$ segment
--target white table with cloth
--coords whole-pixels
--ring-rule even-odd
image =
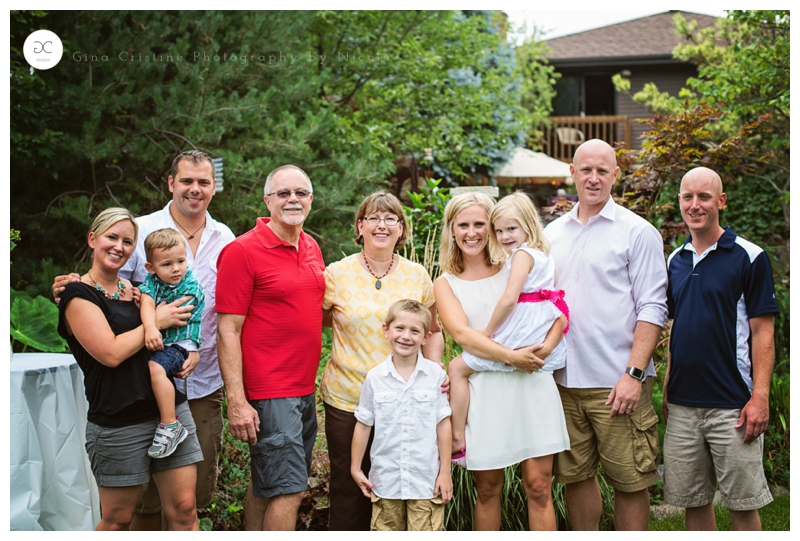
[[[85,431],[88,407],[83,382],[83,374],[72,355],[47,353],[12,354],[10,365],[10,530],[41,531],[93,530],[100,520],[99,498],[96,484],[85,449]]]

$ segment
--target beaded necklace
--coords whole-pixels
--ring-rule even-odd
[[[381,279],[388,275],[392,267],[394,260],[395,254],[392,254],[391,262],[388,268],[384,274],[380,276],[378,276],[373,272],[368,263],[366,255],[362,253],[363,258],[368,271],[372,276],[376,278],[375,287],[377,290],[381,290],[382,284]]]
[[[90,281],[90,285],[92,286],[97,290],[103,293],[106,298],[110,300],[118,300],[124,295],[124,291],[126,287],[120,279],[121,278],[117,277],[117,283],[118,291],[110,294],[93,278],[90,272],[87,272]]]

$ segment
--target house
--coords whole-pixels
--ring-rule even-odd
[[[661,91],[676,95],[690,77],[697,76],[697,66],[672,58],[672,51],[680,41],[674,30],[673,17],[679,11],[669,11],[654,15],[557,38],[545,42],[551,50],[545,57],[561,76],[555,87],[557,94],[553,101],[552,127],[545,131],[543,149],[549,155],[563,161],[570,161],[575,147],[585,139],[600,138],[612,144],[623,143],[626,148],[640,148],[642,135],[648,126],[634,120],[651,116],[647,110],[633,101],[631,96],[649,82],[655,83]],[[699,29],[715,24],[716,17],[688,12],[679,12],[688,20],[696,20]],[[623,94],[616,91],[610,78],[618,73],[631,80],[630,94]]]

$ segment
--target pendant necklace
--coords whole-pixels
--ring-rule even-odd
[[[117,283],[118,291],[110,294],[93,278],[90,272],[86,272],[90,281],[90,285],[94,287],[97,290],[103,293],[106,298],[110,300],[119,300],[122,295],[124,295],[124,290],[127,288],[117,276]]]
[[[171,215],[174,222],[188,235],[187,240],[193,239],[198,232],[206,226],[207,217],[205,218],[203,223],[198,229],[191,233],[183,226]]]
[[[392,254],[391,262],[386,272],[381,276],[377,276],[371,269],[367,260],[366,255],[362,253],[363,258],[368,271],[372,276],[376,278],[375,287],[378,290],[380,290],[382,286],[381,279],[388,275],[393,265],[394,261],[395,254]]]

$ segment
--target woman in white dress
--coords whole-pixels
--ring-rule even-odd
[[[479,357],[509,364],[517,370],[509,372],[490,371],[474,373],[469,379],[470,397],[466,430],[466,465],[475,475],[477,490],[475,513],[475,530],[499,530],[501,522],[501,495],[504,478],[503,468],[522,462],[523,482],[528,501],[529,525],[531,530],[556,530],[556,523],[552,500],[551,482],[553,455],[570,447],[558,392],[551,373],[538,372],[545,362],[536,355],[535,345],[511,351],[478,331],[485,327],[506,286],[506,278],[502,272],[504,254],[494,251],[488,241],[490,233],[489,217],[494,204],[489,197],[475,192],[454,197],[447,205],[440,249],[440,266],[443,272],[433,285],[440,318],[446,330],[464,350]]]

